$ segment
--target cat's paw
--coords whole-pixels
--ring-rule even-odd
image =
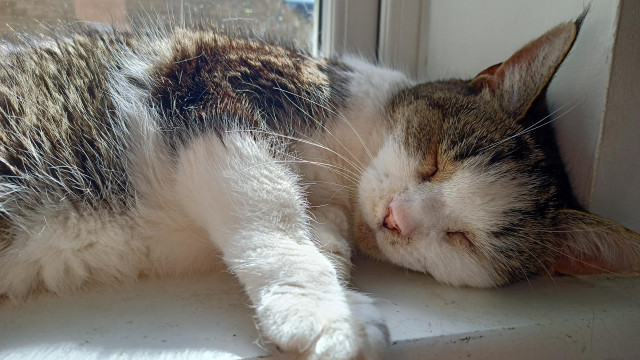
[[[352,318],[356,320],[360,328],[363,333],[361,347],[358,354],[358,359],[383,359],[387,348],[389,344],[389,332],[381,312],[374,304],[373,299],[361,293],[354,291],[346,291],[346,294]]]
[[[366,296],[356,292],[346,291],[346,298],[336,299],[322,298],[324,294],[304,295],[295,291],[271,295],[257,310],[263,334],[284,351],[299,354],[299,358],[310,360],[383,359],[388,342],[388,331],[380,312],[373,304],[372,300]]]

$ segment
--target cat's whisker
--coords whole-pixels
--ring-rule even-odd
[[[365,168],[365,165],[353,154],[349,148],[342,143],[324,124],[317,120],[314,116],[310,115],[306,112],[300,108],[304,113],[330,135],[355,161],[359,164],[361,168]],[[286,94],[286,93],[290,93],[283,89],[278,89],[285,94],[285,97],[297,107],[299,106],[293,102]],[[349,125],[353,130],[358,138],[362,142],[360,136],[350,124]],[[368,153],[368,150],[365,145],[365,149]],[[325,110],[332,111],[326,108],[325,107]],[[339,114],[338,117],[342,117]]]
[[[329,151],[338,156],[355,170],[360,174],[363,174],[366,170],[358,160],[356,159],[354,160],[358,161],[358,165],[349,160],[343,155],[326,146],[324,149],[325,150]],[[308,136],[304,134],[299,134],[305,138],[298,138],[301,140],[307,139],[308,141],[313,142],[312,137]],[[318,145],[324,146],[317,142],[314,143]]]
[[[548,121],[529,129],[520,134],[521,135],[522,135],[535,130],[543,126],[545,126],[549,124],[558,120],[570,112],[577,107],[580,103],[586,99],[586,95],[577,102],[572,106],[570,108],[551,120]]]
[[[465,157],[469,156],[469,154],[473,154],[476,146],[479,139],[478,137],[474,137],[474,141],[472,146],[470,146],[468,150],[465,154]]]
[[[230,130],[226,132],[252,132],[275,136],[277,137],[295,141],[303,143],[323,149],[332,153],[350,165],[360,173],[356,173],[350,172],[355,176],[359,176],[365,170],[359,167],[355,164],[339,153],[331,149],[326,146],[319,143],[311,140],[307,140],[287,135],[281,134],[271,131],[256,129],[252,129],[248,130]]]
[[[317,180],[312,183],[314,184],[325,184],[334,186],[354,191],[357,190],[357,186],[352,185],[348,184],[344,184],[328,181],[323,181]]]
[[[328,104],[332,109],[325,107],[325,109],[337,117],[345,123],[351,129],[358,139],[363,148],[365,152],[368,156],[371,163],[373,163],[374,157],[372,153],[366,143],[362,138],[355,128],[353,127],[351,123],[342,112],[340,112],[334,104]]]
[[[351,183],[347,185],[354,186],[359,182],[359,176],[356,174],[340,166],[335,165],[318,161],[314,161],[313,159],[293,159],[288,162],[295,162],[299,163],[310,164],[332,169],[335,173],[343,177],[351,182]]]
[[[350,174],[355,178],[359,179],[362,173],[356,172],[346,167],[336,164],[332,164],[335,166]],[[297,160],[318,161],[323,162],[327,159],[322,158],[310,157],[307,157],[303,158],[293,158]],[[356,183],[352,184],[350,185],[355,185]]]
[[[374,158],[372,154],[359,134],[344,115],[332,104],[331,105],[334,109],[328,107],[318,103],[301,95],[295,94],[286,90],[278,88],[279,91],[293,95],[320,107],[327,111],[341,120],[352,130],[368,156],[372,161]],[[326,131],[363,167],[366,167],[358,159],[358,158],[353,155],[323,124],[313,117],[312,120],[318,124]]]
[[[359,163],[361,167],[365,167],[357,158],[334,134],[323,124],[314,117],[304,110],[297,104],[290,99],[286,94],[288,92],[282,89],[275,88],[284,93],[286,98],[296,107],[308,117],[314,121],[334,139],[353,159]]]
[[[344,169],[338,166],[331,164],[312,161],[300,159],[296,159],[278,160],[275,159],[267,162],[256,163],[244,169],[246,171],[247,171],[255,167],[264,166],[268,164],[279,163],[285,164],[296,163],[310,164],[319,166],[327,169],[332,171],[341,176],[349,180],[354,184],[358,182],[358,178],[353,175],[343,172]]]
[[[601,226],[583,229],[575,229],[565,230],[550,228],[547,229],[543,228],[535,228],[511,227],[518,230],[535,232],[552,233],[568,233],[587,232],[591,232],[605,230],[614,229],[616,225],[612,225],[608,226]]]
[[[230,130],[226,132],[252,132],[261,133],[287,139],[292,140],[303,143],[318,147],[331,152],[343,160],[356,169],[360,173],[356,173],[346,168],[335,165],[333,166],[339,167],[357,177],[361,175],[362,169],[358,168],[355,164],[351,163],[350,161],[340,154],[319,143],[313,141],[282,134],[277,133],[265,130],[256,130],[253,129],[249,130]]]
[[[347,199],[356,199],[357,197],[357,191],[351,188],[347,188],[343,187],[341,188],[337,188],[330,197],[330,199],[335,199],[340,197],[336,196],[342,191],[344,191]],[[336,185],[338,184],[334,184],[332,185]],[[332,183],[327,183],[330,184]]]
[[[518,264],[518,266],[522,272],[523,274],[524,279],[526,280],[531,291],[533,292],[533,287],[531,283],[528,275],[522,266],[523,265]]]
[[[541,266],[557,288],[557,283],[556,283],[554,278],[550,272],[549,271],[546,265],[529,249],[525,246],[520,247],[522,248],[528,252],[540,265]],[[529,240],[534,240],[528,237],[527,237],[525,237],[531,239]]]
[[[613,275],[620,275],[617,273],[603,268],[587,262],[576,257],[564,251],[560,248],[555,248],[535,238],[527,237],[531,241],[536,244],[544,247],[558,254],[566,257],[572,260],[599,271]],[[523,235],[513,233],[517,236],[521,236]],[[545,270],[548,271],[545,266]]]
[[[567,110],[563,112],[559,115],[554,118],[553,116],[571,103],[568,103],[560,107],[536,122],[532,125],[514,135],[510,136],[495,143],[491,145],[479,149],[479,153],[484,151],[495,147],[514,138],[521,136],[527,133],[535,130],[541,127],[549,124],[558,120],[570,112],[574,109],[586,99],[585,95],[578,100]],[[541,124],[540,123],[549,118],[552,118],[552,119]]]
[[[560,111],[571,104],[571,102],[567,102],[550,113],[534,123],[529,126],[523,130],[521,131],[526,132],[535,127],[547,119],[551,117],[556,113]]]
[[[331,182],[319,181],[313,182],[308,182],[304,185],[311,186],[319,184],[323,184],[330,185],[336,187],[329,199],[338,199],[342,197],[335,196],[340,192],[344,190],[344,195],[346,195],[347,200],[357,199],[357,190],[353,186],[335,183]],[[310,206],[313,207],[321,207],[325,205],[320,205],[318,206]]]

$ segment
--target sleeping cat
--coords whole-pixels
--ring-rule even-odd
[[[402,74],[352,57],[314,58],[290,47],[204,27],[163,31],[139,29],[129,33],[77,30],[45,41],[32,39],[0,46],[0,295],[17,301],[38,292],[65,294],[92,284],[132,281],[142,275],[180,275],[212,270],[220,257],[243,285],[254,306],[261,333],[282,349],[309,359],[383,358],[389,332],[370,298],[349,288],[350,256],[355,247],[376,258],[431,275],[441,282],[457,286],[496,287],[538,274],[637,273],[640,268],[640,236],[611,221],[585,212],[574,198],[556,146],[545,103],[545,88],[572,46],[583,17],[558,26],[518,51],[503,63],[488,68],[473,79],[416,84]]]

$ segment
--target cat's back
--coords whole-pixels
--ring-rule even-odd
[[[302,130],[315,129],[344,104],[349,68],[336,61],[315,59],[294,47],[249,36],[244,32],[232,33],[209,26],[186,28],[154,28],[150,26],[123,33],[112,30],[70,27],[50,36],[26,35],[17,41],[0,43],[0,175],[4,184],[56,195],[53,199],[62,198],[91,205],[102,205],[106,202],[122,203],[128,199],[132,188],[127,163],[132,157],[131,144],[148,143],[148,139],[139,139],[140,134],[160,133],[159,141],[174,149],[200,133],[230,127],[261,128],[289,134]]]
[[[108,94],[108,69],[116,66],[116,55],[114,51],[117,39],[108,34],[85,30],[53,38],[37,37],[27,37],[16,43],[4,46],[4,51],[0,51],[0,159],[0,175],[5,186],[13,186],[25,196],[25,189],[37,189],[39,194],[46,193],[52,195],[51,201],[56,202],[61,197],[76,197],[86,203],[92,204],[98,199],[115,198],[106,194],[118,188],[120,193],[126,186],[122,178],[122,168],[118,159],[125,126],[113,118],[114,105]],[[118,176],[107,176],[115,171]],[[37,195],[32,192],[31,201]]]
[[[115,41],[107,35],[88,31],[76,31],[69,34],[54,37],[30,36],[25,35],[23,39],[11,42],[6,42],[0,46],[0,95],[2,112],[0,116],[4,124],[12,117],[20,117],[21,122],[31,125],[57,123],[67,126],[78,123],[75,119],[87,115],[101,116],[109,108],[108,99],[105,95],[106,79],[106,67],[115,63],[115,54],[109,43]]]

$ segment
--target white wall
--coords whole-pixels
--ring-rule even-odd
[[[628,227],[640,232],[640,0],[622,0],[621,5],[617,38],[613,52],[609,88],[598,156],[596,160],[595,174],[592,191],[591,206],[593,212],[605,214],[616,219]]]

